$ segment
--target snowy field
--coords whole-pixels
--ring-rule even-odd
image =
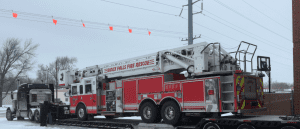
[[[25,120],[18,120],[17,122],[16,118],[12,121],[7,121],[6,117],[5,116],[6,109],[7,107],[11,107],[11,105],[3,105],[3,107],[0,107],[0,128],[3,129],[41,129],[45,128],[58,129],[72,129],[76,128],[83,129],[83,127],[64,126],[56,125],[49,125],[48,123],[47,127],[40,127],[40,124],[33,122],[29,121],[28,117],[27,119],[26,117]],[[139,117],[120,117],[115,119],[128,119],[141,120],[141,118]],[[223,116],[227,116],[232,115],[234,114],[228,113],[226,114],[221,115]],[[94,118],[106,118],[103,116],[97,116]]]

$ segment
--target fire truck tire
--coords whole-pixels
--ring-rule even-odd
[[[298,129],[296,127],[292,126],[285,126],[280,129]]]
[[[251,125],[247,124],[242,124],[238,126],[237,129],[255,129],[255,127]]]
[[[34,113],[34,120],[37,122],[35,123],[40,123],[40,114],[38,110],[35,110]]]
[[[158,121],[157,119],[161,118],[159,116],[159,111],[157,107],[152,103],[151,102],[147,102],[143,104],[140,111],[141,119],[142,117],[143,122],[148,123],[154,123]]]
[[[10,109],[8,108],[6,112],[6,117],[8,121],[12,121],[13,119],[12,113]]]
[[[164,122],[168,124],[175,125],[179,124],[179,121],[181,117],[181,113],[179,108],[177,104],[175,102],[171,101],[168,101],[170,102],[166,102],[162,107],[161,112],[161,117],[162,117]]]
[[[88,116],[87,115],[86,109],[84,105],[80,104],[77,109],[77,118],[82,121],[86,121]]]
[[[211,122],[206,123],[203,127],[203,129],[221,129],[219,125],[215,123]]]
[[[34,121],[34,113],[33,115],[32,110],[29,110],[28,113],[28,117],[30,121]]]

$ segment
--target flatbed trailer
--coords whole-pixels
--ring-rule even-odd
[[[287,116],[269,115],[266,115],[262,116],[226,116],[218,118],[204,118],[197,124],[195,128],[200,129],[269,129],[300,129],[300,116]]]

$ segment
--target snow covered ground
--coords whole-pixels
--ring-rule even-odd
[[[16,118],[12,121],[7,121],[6,117],[5,116],[6,109],[7,107],[11,107],[11,105],[3,105],[3,107],[0,107],[0,128],[3,129],[43,129],[47,128],[56,129],[72,129],[76,128],[83,129],[83,127],[64,126],[56,125],[49,125],[48,123],[47,127],[41,127],[40,124],[33,122],[29,121],[28,117],[27,119],[26,117],[25,120],[16,120]],[[141,120],[141,118],[139,117],[120,117],[115,119],[128,119]],[[221,115],[223,116],[227,116],[232,115],[234,114],[228,113],[226,114]],[[97,116],[94,118],[106,118],[103,116]]]

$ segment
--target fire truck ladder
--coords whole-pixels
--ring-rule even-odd
[[[253,72],[253,65],[252,63],[253,57],[256,51],[257,47],[258,46],[244,41],[242,41],[239,46],[237,51],[236,52],[235,57],[236,61],[238,61],[238,66],[240,66],[240,63],[243,62],[244,62],[244,72],[246,72],[246,64],[247,62],[251,62],[251,72]],[[248,44],[248,46],[246,50],[240,50],[241,44],[243,43]],[[255,49],[253,53],[248,52],[248,50],[251,44],[252,47],[253,46],[255,46]],[[251,60],[246,60],[246,55],[248,54],[252,55]],[[244,54],[244,58],[243,60],[239,59],[241,58],[240,55],[241,53]],[[239,56],[237,60],[237,58],[237,54],[239,54]]]

